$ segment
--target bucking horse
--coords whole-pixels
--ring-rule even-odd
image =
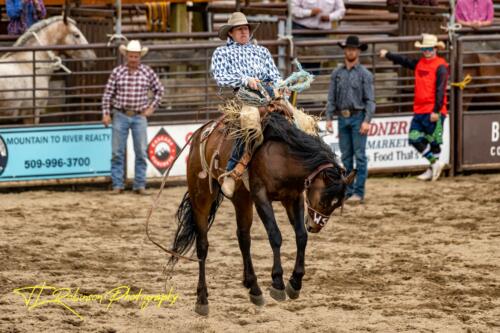
[[[346,189],[355,177],[355,171],[348,175],[329,146],[324,143],[318,135],[310,135],[299,129],[287,115],[293,114],[293,109],[286,112],[267,112],[262,118],[263,143],[256,149],[247,167],[247,184],[241,180],[236,183],[236,189],[231,200],[236,211],[237,236],[243,259],[243,285],[248,289],[251,302],[257,305],[263,305],[265,301],[253,267],[251,253],[251,229],[253,218],[253,203],[266,229],[273,254],[271,297],[279,301],[298,298],[302,287],[302,280],[305,273],[305,252],[308,236],[306,231],[316,234],[323,228],[336,208],[343,206]],[[218,208],[224,197],[217,179],[224,173],[234,141],[228,133],[223,119],[206,124],[193,134],[187,164],[187,179],[188,189],[176,214],[178,225],[172,250],[179,255],[186,254],[195,242],[199,266],[199,277],[195,310],[198,314],[207,315],[209,311],[205,269],[208,247],[208,232],[213,222]],[[295,231],[297,250],[294,270],[286,286],[283,280],[283,272],[280,255],[282,240],[272,205],[273,200],[281,202]],[[281,98],[273,101],[267,106],[267,110],[283,110],[288,104]],[[179,257],[171,256],[170,265],[175,264]]]

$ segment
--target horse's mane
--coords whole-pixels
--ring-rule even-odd
[[[17,47],[25,45],[27,42],[33,38],[32,32],[36,33],[48,26],[56,22],[62,21],[63,20],[63,16],[55,16],[50,18],[42,20],[32,25],[25,33],[21,35],[13,45],[13,46]],[[69,22],[75,25],[76,25],[76,22],[72,19],[71,18],[67,18]]]
[[[328,145],[318,137],[310,135],[299,129],[282,115],[274,112],[268,114],[264,122],[264,141],[272,140],[273,141],[280,141],[286,143],[291,154],[296,158],[301,161],[306,169],[311,172],[315,170],[319,166],[326,163],[332,163],[336,167],[333,169],[340,169],[335,154]]]
[[[292,156],[302,163],[305,168],[311,173],[320,166],[327,163],[332,163],[334,167],[323,170],[325,176],[334,182],[324,190],[323,195],[330,197],[336,196],[340,193],[340,188],[346,185],[338,180],[342,179],[344,172],[342,167],[338,164],[336,156],[332,150],[320,137],[310,135],[299,129],[281,114],[274,112],[270,112],[267,116],[264,122],[264,142],[269,141],[275,141],[282,142],[286,144]]]

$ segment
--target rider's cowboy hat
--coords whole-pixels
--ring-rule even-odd
[[[437,36],[430,34],[424,34],[426,33],[422,34],[422,42],[418,41],[414,44],[416,48],[426,48],[433,47],[441,49],[445,49],[445,45],[442,41],[438,41],[438,40]]]
[[[120,45],[119,49],[122,54],[125,55],[129,52],[139,52],[141,55],[141,57],[145,55],[148,51],[148,47],[142,47],[139,41],[137,40],[130,40],[127,45]]]
[[[368,47],[367,44],[360,43],[360,41],[358,37],[356,36],[351,36],[353,35],[349,36],[348,36],[344,42],[339,42],[338,45],[342,48],[349,47],[353,48],[357,48],[361,50],[362,51],[366,51]]]
[[[257,23],[250,23],[248,22],[246,17],[243,13],[239,12],[234,12],[229,18],[227,24],[223,25],[219,30],[218,34],[220,39],[222,40],[226,40],[228,36],[228,32],[235,27],[247,25],[251,31],[252,33],[258,28],[259,24]]]

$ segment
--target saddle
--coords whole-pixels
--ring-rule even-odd
[[[231,139],[231,135],[241,129],[239,123],[237,123],[242,106],[240,105],[238,110],[233,110],[236,108],[234,101],[231,102],[232,114],[224,113],[224,115],[217,119],[208,123],[201,133],[199,151],[201,163],[203,169],[198,175],[199,179],[204,179],[208,177],[215,179],[220,183],[222,178],[230,173],[237,181],[242,180],[248,191],[249,185],[247,167],[252,157],[252,154],[261,143],[255,144],[249,149],[249,144],[246,144],[246,148],[242,157],[233,170],[226,172],[225,166],[220,166],[220,152],[223,144],[227,142]],[[260,126],[264,122],[267,115],[272,112],[277,112],[283,115],[293,123],[293,106],[287,101],[283,99],[276,99],[266,106],[260,106],[258,109],[260,116]],[[207,142],[217,130],[221,135],[217,139],[217,146],[209,161],[205,158]],[[213,193],[212,182],[209,182],[210,193]],[[249,138],[248,141],[255,141],[255,138]],[[234,116],[238,111],[238,118]]]

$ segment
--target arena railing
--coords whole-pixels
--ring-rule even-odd
[[[48,103],[44,111],[40,113],[39,122],[43,124],[55,123],[96,122],[100,120],[101,99],[105,84],[113,67],[120,62],[120,56],[115,47],[102,44],[91,44],[87,46],[19,48],[0,48],[0,52],[42,52],[49,49],[60,52],[67,50],[90,48],[97,52],[96,67],[87,69],[82,68],[82,59],[65,59],[63,63],[74,71],[70,74],[60,70],[52,74],[52,84],[47,88],[36,87],[36,91],[48,90],[49,96],[42,98],[31,89],[28,97],[1,97],[0,120],[2,126],[23,121],[32,122],[36,120],[33,104],[43,101]],[[217,46],[221,45],[222,41],[196,42],[179,42],[168,44],[155,40],[149,47],[150,51],[143,61],[154,68],[165,86],[166,92],[159,109],[151,118],[152,122],[182,123],[204,121],[218,116],[217,105],[222,102],[221,94],[209,72],[212,53]],[[301,94],[298,99],[299,106],[319,116],[325,107],[330,73],[342,61],[343,55],[337,44],[342,39],[311,40],[297,40],[291,44],[289,40],[267,41],[260,42],[264,46],[285,48],[286,52],[282,54],[274,53],[275,62],[284,63],[283,76],[291,74],[290,60],[295,56],[304,64],[319,64],[318,68],[309,68],[318,74],[312,88]],[[412,77],[399,75],[399,68],[386,61],[379,59],[376,53],[382,46],[396,52],[404,43],[411,43],[420,37],[368,38],[363,39],[370,45],[369,50],[362,54],[362,62],[374,72],[376,93],[379,113],[410,112],[413,93]],[[23,99],[32,103],[18,109],[27,113],[13,118],[9,113],[13,109],[4,103],[14,100],[18,101]],[[144,42],[151,42],[150,35],[146,33]],[[0,91],[11,92],[7,87],[2,87]],[[416,51],[409,51],[405,54],[416,54]],[[14,74],[13,79],[20,76]]]
[[[46,76],[35,71],[35,75],[27,74],[15,74],[4,76],[2,81],[6,83],[8,79],[18,80],[29,78],[29,84],[21,88],[13,88],[6,85],[0,88],[0,126],[22,126],[23,121],[28,125],[35,123],[45,124],[85,122],[98,122],[101,118],[101,100],[105,85],[113,67],[122,60],[120,55],[114,46],[103,44],[90,44],[85,46],[23,47],[0,47],[0,52],[29,52],[35,59],[35,54],[49,50],[60,52],[71,50],[92,49],[99,54],[94,68],[84,69],[82,65],[83,59],[65,59],[62,63],[72,70],[71,74],[58,70],[51,75],[51,86],[42,88],[37,81]],[[217,116],[217,106],[221,100],[218,96],[218,90],[209,73],[211,56],[214,49],[222,43],[218,42],[149,45],[150,52],[142,61],[155,69],[166,89],[166,93],[157,112],[151,117],[152,122],[166,122],[175,123],[203,121]],[[14,61],[13,66],[29,63],[37,67],[49,65],[45,63],[30,60],[28,61]],[[261,44],[271,47],[275,46],[286,47],[287,41],[268,41]],[[285,62],[287,57],[284,53],[280,58]],[[48,97],[39,96],[48,92]],[[19,102],[25,102],[24,106],[19,106]],[[274,54],[278,62],[278,55]]]
[[[374,74],[375,92],[377,103],[377,113],[394,113],[411,112],[413,97],[413,74],[402,72],[400,67],[378,56],[378,51],[383,48],[409,56],[419,56],[419,50],[407,47],[422,38],[419,36],[407,36],[403,37],[363,37],[362,42],[368,44],[368,50],[361,53],[360,61]],[[319,112],[325,109],[330,75],[335,68],[343,63],[344,56],[342,50],[337,44],[345,39],[324,39],[322,40],[297,40],[293,43],[294,57],[298,58],[303,65],[316,74],[316,78],[311,88],[299,96],[298,100],[299,104],[308,105],[308,111]],[[441,40],[447,40],[447,35],[442,35]],[[449,52],[443,52],[444,56],[449,57]]]
[[[101,119],[101,101],[104,88],[112,68],[123,60],[116,47],[103,44],[90,44],[85,46],[23,47],[1,47],[0,52],[28,52],[32,55],[49,50],[59,52],[82,49],[93,49],[98,55],[93,68],[82,68],[83,59],[64,59],[63,64],[72,70],[71,75],[59,69],[54,73],[49,87],[17,87],[7,84],[0,88],[0,127],[25,126],[37,121],[42,125],[57,124],[99,123]],[[467,73],[472,73],[473,81],[463,91],[457,88],[450,88],[449,95],[452,147],[459,171],[488,168],[498,169],[500,162],[479,159],[469,154],[480,151],[482,146],[489,148],[500,146],[494,142],[493,123],[498,120],[498,102],[500,98],[500,59],[496,56],[500,49],[500,35],[478,35],[456,37],[443,54],[450,63],[450,82],[462,81]],[[151,50],[142,61],[153,67],[158,74],[166,90],[159,108],[150,119],[152,124],[200,123],[219,116],[218,107],[228,95],[221,92],[210,75],[210,64],[212,53],[221,41],[168,43],[145,36],[144,42]],[[420,56],[413,45],[421,36],[391,37],[365,37],[361,40],[370,46],[361,56],[361,62],[373,72],[378,115],[411,114],[414,88],[413,74],[402,70],[388,61],[378,57],[378,51],[382,48],[412,56]],[[343,52],[337,45],[344,38],[320,39],[261,41],[266,47],[286,49],[284,54],[272,53],[276,62],[284,63],[283,76],[291,74],[291,60],[295,57],[317,76],[311,88],[298,95],[298,106],[317,116],[324,116],[331,71],[343,63]],[[13,74],[3,76],[0,81],[13,83],[25,78],[35,83],[40,74]],[[47,107],[38,107],[40,114],[36,114],[34,105],[46,101]],[[27,105],[20,107],[7,103],[25,101]],[[17,62],[17,64],[33,63],[31,59]],[[483,143],[478,143],[477,138],[486,135]],[[440,35],[439,39],[447,41],[447,35]],[[46,97],[40,96],[41,92],[49,93]],[[44,63],[34,63],[38,67]],[[21,111],[18,115],[11,114]]]
[[[219,41],[199,42],[177,42],[173,44],[166,44],[156,38],[156,34],[141,34],[147,44],[154,40],[154,44],[149,44],[150,51],[143,61],[153,67],[158,73],[167,90],[160,107],[152,120],[174,122],[196,121],[214,118],[217,114],[217,106],[220,102],[219,90],[209,74],[210,61],[214,49],[223,43]],[[85,121],[100,121],[100,99],[111,70],[120,60],[120,56],[115,47],[102,44],[91,44],[87,46],[61,47],[11,48],[0,48],[0,52],[41,52],[49,49],[57,51],[90,48],[101,54],[96,61],[99,66],[89,69],[81,68],[82,59],[65,59],[63,63],[73,69],[72,75],[59,70],[52,75],[54,84],[48,88],[50,95],[44,99],[49,101],[47,112],[40,115],[41,123]],[[378,50],[383,47],[393,51],[410,49],[399,53],[418,56],[418,51],[410,47],[420,36],[407,37],[367,37],[362,40],[369,44],[369,50],[362,54],[361,60],[374,74],[378,113],[395,113],[410,112],[413,98],[413,76],[406,73],[402,75],[399,67],[378,57]],[[312,88],[299,95],[298,104],[318,115],[325,109],[330,72],[343,61],[342,50],[336,45],[344,39],[319,39],[295,40],[291,45],[288,40],[260,42],[267,47],[277,46],[285,47],[287,51],[285,55],[273,54],[277,63],[281,59],[286,65],[283,74],[287,75],[291,73],[290,60],[296,57],[312,71],[318,74]],[[34,118],[32,114],[14,118],[0,114],[0,121]],[[36,100],[40,99],[30,89],[31,95],[23,99]],[[9,107],[1,106],[0,111],[7,111]],[[32,105],[20,109],[34,109]],[[447,36],[443,34],[439,37],[446,40]],[[0,90],[10,91],[5,87]],[[445,56],[451,56],[446,51]],[[2,101],[10,99],[3,97]]]

